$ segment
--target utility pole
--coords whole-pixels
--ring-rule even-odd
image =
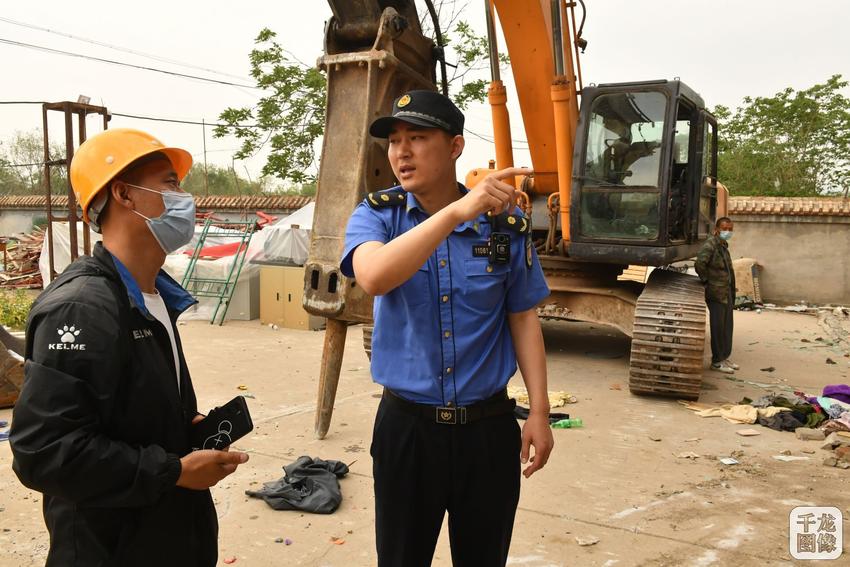
[[[209,196],[208,189],[208,183],[207,160],[206,138],[205,133],[205,119],[202,118],[202,130],[203,140],[204,162],[204,174],[205,192],[205,196]]]

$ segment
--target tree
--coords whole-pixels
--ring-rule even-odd
[[[271,146],[269,156],[262,170],[263,176],[272,176],[307,187],[317,178],[316,142],[323,133],[325,117],[326,79],[321,71],[287,56],[287,52],[276,40],[276,33],[267,28],[261,31],[255,40],[256,47],[250,53],[251,74],[257,85],[268,92],[254,107],[226,108],[218,118],[225,124],[213,130],[214,137],[235,136],[243,144],[235,155],[235,159],[245,159],[254,155],[267,145]],[[478,76],[488,67],[489,55],[486,38],[476,34],[468,24],[458,19],[466,4],[458,5],[457,0],[445,0],[436,3],[443,33],[447,59],[456,61],[448,78],[450,94],[461,109],[470,103],[484,101],[489,81]],[[433,26],[429,26],[427,11],[420,8],[424,33],[433,37]],[[508,63],[503,55],[501,63]]]
[[[0,141],[0,194],[11,195],[44,195],[43,178],[44,166],[43,168],[44,154],[42,133],[38,130],[22,132],[18,130],[9,141]],[[64,166],[59,165],[51,168],[51,188],[54,195],[67,195],[67,174]],[[50,156],[52,160],[64,157],[64,148],[56,144],[50,144]]]
[[[237,160],[254,156],[265,144],[270,144],[270,154],[261,172],[265,176],[273,176],[298,183],[314,181],[316,171],[314,144],[323,131],[326,79],[318,69],[294,62],[287,57],[284,50],[275,40],[276,34],[265,27],[254,40],[257,46],[250,54],[251,74],[258,86],[270,92],[262,97],[255,107],[227,108],[219,117],[227,126],[217,126],[212,133],[217,137],[232,135],[241,140],[242,144],[234,156]],[[240,126],[248,122],[256,122],[257,128],[247,128]]]
[[[719,121],[718,161],[719,177],[735,195],[811,196],[843,193],[846,198],[850,187],[850,99],[841,92],[849,83],[835,74],[826,82],[801,91],[787,88],[772,97],[746,97],[733,114],[728,107],[718,106],[713,110]]]
[[[205,180],[205,172],[203,164],[194,164],[180,186],[186,191],[196,196],[213,195],[255,195],[263,193],[266,188],[265,178],[255,182],[237,175],[234,169],[211,164],[207,167]]]

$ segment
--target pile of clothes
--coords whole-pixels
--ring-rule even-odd
[[[829,385],[824,388],[821,396],[810,397],[801,392],[796,392],[792,395],[771,393],[756,400],[745,398],[736,405],[726,405],[715,407],[709,407],[699,404],[689,403],[685,406],[695,411],[701,417],[721,417],[733,423],[742,424],[758,424],[779,431],[794,431],[799,428],[816,428],[823,429],[827,435],[837,431],[850,431],[850,385]]]

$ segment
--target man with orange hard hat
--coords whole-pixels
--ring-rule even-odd
[[[190,427],[201,418],[176,326],[176,318],[196,301],[161,269],[166,255],[190,243],[195,227],[195,200],[179,187],[193,162],[188,151],[167,147],[144,131],[113,128],[82,143],[71,163],[70,178],[86,222],[104,237],[90,256],[77,259],[34,302],[27,326],[25,383],[14,411],[10,440],[14,458],[13,469],[25,486],[43,493],[43,514],[51,538],[47,566],[214,566],[217,561],[217,518],[209,489],[247,460],[247,454],[212,450],[190,451]]]

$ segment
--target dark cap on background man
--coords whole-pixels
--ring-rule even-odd
[[[391,115],[375,119],[370,128],[370,135],[379,138],[388,138],[394,123],[398,120],[422,127],[443,129],[452,135],[462,135],[465,119],[463,114],[449,98],[437,92],[428,90],[414,90],[402,95],[394,101]]]

